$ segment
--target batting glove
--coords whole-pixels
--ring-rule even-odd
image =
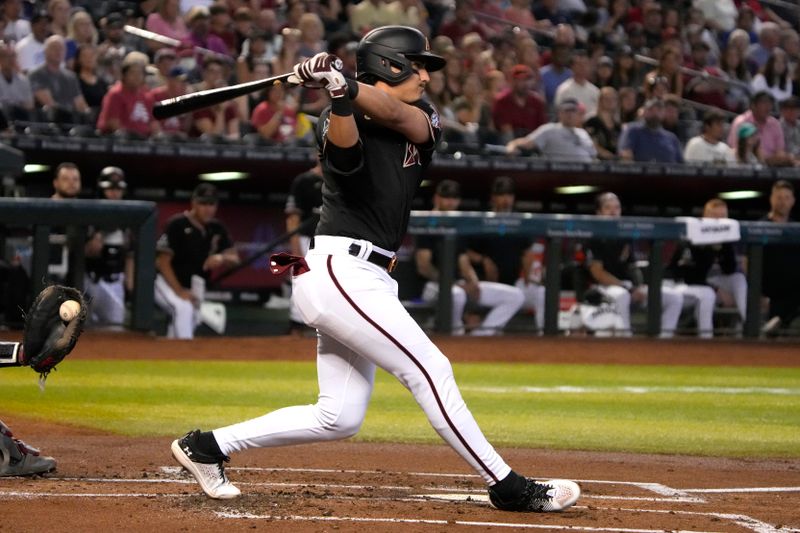
[[[318,88],[323,87],[327,89],[332,98],[339,98],[347,95],[347,86],[346,81],[342,73],[340,72],[343,66],[341,59],[334,55],[322,52],[313,57],[295,65],[293,71],[295,76],[303,86],[307,87]]]

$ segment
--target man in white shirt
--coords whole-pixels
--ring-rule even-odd
[[[689,140],[684,151],[684,158],[687,163],[696,163],[722,165],[736,165],[736,160],[733,150],[723,141],[725,125],[725,118],[720,112],[712,111],[705,115],[703,122],[703,129],[701,134]]]
[[[44,42],[49,34],[49,25],[51,20],[47,12],[36,12],[31,19],[31,33],[15,44],[17,55],[19,69],[26,73],[43,64],[45,60],[44,53]]]
[[[5,0],[2,10],[3,18],[5,22],[5,27],[2,34],[4,40],[14,43],[19,41],[31,33],[31,26],[29,21],[21,17],[22,11],[22,0]]]
[[[526,136],[515,139],[506,144],[506,151],[510,154],[515,154],[522,150],[536,149],[546,158],[579,162],[590,162],[596,159],[597,152],[593,142],[587,131],[579,126],[583,123],[585,109],[577,100],[570,98],[563,101],[558,107],[559,122],[544,124]]]
[[[600,90],[593,84],[588,79],[591,69],[589,58],[585,51],[581,50],[575,50],[572,54],[570,66],[573,76],[559,85],[556,91],[555,98],[556,107],[564,101],[571,98],[576,100],[585,107],[586,116],[592,116],[596,113]]]
[[[11,45],[0,43],[0,106],[9,114],[9,118],[17,118],[30,121],[29,113],[34,110],[34,98],[29,80],[22,74],[16,71],[16,55],[14,49]]]

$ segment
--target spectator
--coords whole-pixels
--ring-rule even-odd
[[[695,163],[721,165],[736,165],[736,159],[732,149],[723,141],[725,126],[725,117],[720,112],[707,112],[704,118],[702,134],[689,140],[684,151],[684,158],[687,163]]]
[[[476,142],[495,142],[491,106],[483,97],[483,87],[479,75],[475,73],[468,73],[464,80],[463,87],[463,95],[455,99],[452,105],[457,122],[474,134],[465,136]]]
[[[480,281],[467,253],[464,242],[458,242],[457,247],[457,256],[455,277],[456,281],[451,288],[452,300],[452,334],[462,336],[465,332],[463,320],[464,310],[468,300],[478,305],[491,308],[481,324],[472,331],[472,335],[490,335],[499,333],[522,305],[523,297],[519,289],[494,282]],[[419,236],[416,243],[415,262],[418,274],[426,280],[422,294],[422,300],[431,303],[438,301],[441,259],[438,255],[437,239],[431,237]],[[452,180],[444,180],[437,185],[433,200],[433,211],[456,211],[460,203],[460,185]]]
[[[789,326],[800,310],[800,278],[797,274],[800,270],[800,248],[795,244],[789,245],[769,245],[764,247],[762,286],[764,295],[769,297],[769,319],[761,330],[768,334],[773,334]],[[791,214],[795,203],[795,195],[794,186],[786,180],[778,180],[772,186],[770,198],[770,211],[762,220],[777,223],[795,222]]]
[[[749,110],[734,119],[728,134],[728,145],[737,148],[739,136],[738,131],[742,124],[747,123],[754,125],[757,129],[759,136],[761,155],[765,164],[772,166],[785,166],[791,164],[791,157],[786,154],[783,133],[782,129],[778,120],[770,115],[774,105],[772,95],[765,91],[760,91],[753,96]]]
[[[593,79],[593,83],[599,88],[601,89],[605,87],[613,87],[614,62],[612,58],[606,55],[603,55],[598,60]]]
[[[47,5],[47,11],[51,18],[50,28],[52,33],[66,39],[68,35],[68,25],[71,8],[71,4],[69,0],[48,0]]]
[[[618,95],[616,90],[612,87],[605,87],[600,90],[597,112],[594,116],[590,116],[584,123],[584,128],[591,137],[597,152],[597,157],[602,160],[612,160],[617,158],[617,145],[621,129]]]
[[[644,306],[647,302],[647,287],[643,282],[643,277],[635,262],[633,242],[622,240],[601,240],[595,239],[588,244],[586,252],[586,260],[590,274],[603,294],[612,300],[616,310],[623,322],[623,335],[631,335],[630,309],[631,305]],[[661,337],[671,337],[676,329],[683,304],[683,295],[674,289],[662,284],[661,291],[662,304],[661,315]],[[596,215],[619,219],[621,215],[621,205],[619,199],[613,192],[599,194],[596,200]]]
[[[31,25],[29,21],[22,16],[22,0],[5,0],[2,7],[2,20],[4,27],[2,34],[3,40],[12,44],[20,41],[31,33]]]
[[[568,99],[574,99],[584,106],[587,115],[591,116],[596,113],[599,94],[599,88],[587,80],[590,73],[590,63],[587,55],[584,51],[578,50],[571,55],[570,68],[572,72],[571,77],[558,86],[555,95],[555,103],[557,107],[564,101]]]
[[[12,45],[0,43],[0,104],[5,115],[8,120],[30,120],[34,105],[34,98],[30,82],[25,75],[17,71],[16,64],[16,53]]]
[[[623,44],[627,39],[626,27],[628,20],[628,16],[630,5],[629,0],[611,0],[609,3],[609,11],[605,20],[600,30],[603,36],[605,41],[610,47],[615,48]]]
[[[567,67],[572,50],[569,46],[560,44],[553,47],[551,57],[551,63],[541,69],[541,77],[547,103],[551,106],[554,102],[557,88],[564,82],[571,78],[573,74],[570,68]]]
[[[16,43],[15,48],[20,69],[25,73],[27,73],[45,63],[45,41],[50,34],[49,30],[50,18],[48,14],[40,11],[33,14],[31,18],[31,33]]]
[[[103,99],[108,90],[108,84],[97,73],[97,55],[96,46],[89,44],[79,46],[77,51],[73,67],[78,78],[81,93],[89,108],[91,113],[90,123],[94,124],[99,114],[102,104]]]
[[[136,56],[137,52],[132,52],[124,59],[122,67],[122,78],[110,88],[103,99],[101,110],[98,120],[98,128],[104,133],[113,133],[127,137],[135,137],[145,138],[160,131],[159,123],[154,118],[152,114],[153,102],[148,98],[145,80],[146,56],[142,59]]]
[[[119,13],[111,13],[106,18],[106,23],[104,27],[105,40],[100,43],[98,47],[98,73],[108,84],[112,84],[120,79],[122,63],[124,59],[134,48],[126,42],[124,30],[125,21]]]
[[[298,126],[297,105],[293,97],[287,95],[283,85],[274,85],[265,90],[266,98],[254,109],[251,119],[251,123],[262,139],[272,143],[291,143],[295,141]]]
[[[665,130],[674,134],[678,139],[681,146],[685,146],[688,141],[697,131],[692,130],[695,123],[693,119],[694,115],[687,119],[682,117],[682,100],[679,96],[672,94],[668,94],[663,98],[664,106],[664,112],[662,120],[662,126]]]
[[[78,168],[74,163],[69,162],[65,162],[58,165],[52,184],[54,192],[50,198],[55,200],[68,199],[74,199],[78,197],[81,191],[81,174]]]
[[[237,38],[233,29],[231,16],[227,6],[223,4],[212,4],[209,8],[209,35],[219,38],[225,45],[229,53],[237,51]]]
[[[559,122],[544,124],[528,135],[510,141],[506,146],[506,151],[511,154],[517,153],[521,149],[536,149],[545,157],[550,159],[589,162],[597,158],[597,152],[592,140],[587,131],[580,127],[583,122],[584,111],[580,103],[573,99],[566,99],[558,106],[558,114]]]
[[[254,32],[258,31],[258,33],[264,34],[264,32],[256,29],[254,22],[253,11],[245,6],[235,9],[233,16],[233,32],[235,40],[235,47],[231,50],[235,50],[237,55],[241,55],[244,51],[245,42],[253,36]]]
[[[702,40],[692,45],[691,60],[685,67],[704,73],[702,75],[694,76],[685,75],[683,81],[685,98],[706,105],[724,109],[727,105],[725,90],[727,84],[721,71],[708,63],[709,45]]]
[[[160,101],[184,95],[188,92],[188,87],[186,82],[187,76],[186,70],[180,66],[175,66],[167,75],[165,84],[152,89],[148,93],[148,99],[154,104]],[[167,136],[176,136],[180,138],[186,137],[189,129],[191,118],[188,114],[184,114],[165,119],[160,121],[160,131]]]
[[[97,45],[98,41],[98,32],[90,15],[86,11],[80,10],[74,13],[69,19],[68,36],[66,43],[66,61],[68,68],[74,68],[74,61],[79,46],[84,45]]]
[[[156,10],[148,15],[146,22],[145,28],[150,31],[174,39],[181,41],[186,41],[189,37],[189,31],[180,11],[180,0],[159,0]],[[152,47],[159,47],[154,42]]]
[[[629,46],[625,45],[617,52],[614,64],[614,72],[612,76],[612,84],[618,91],[625,87],[635,87],[641,85],[642,79],[639,69],[634,58],[633,52]]]
[[[544,102],[539,95],[531,90],[531,85],[533,78],[533,71],[530,67],[523,65],[515,65],[511,71],[509,88],[499,95],[493,106],[492,113],[494,126],[502,142],[507,142],[511,139],[526,135],[548,121]]]
[[[301,32],[293,28],[284,28],[281,33],[282,37],[281,46],[278,53],[273,59],[271,65],[272,72],[277,73],[281,73],[292,72],[293,67],[300,59],[299,53]]]
[[[620,121],[622,125],[639,120],[639,108],[637,100],[637,91],[632,87],[620,87],[618,91],[620,114]]]
[[[746,166],[759,167],[765,164],[760,145],[760,137],[757,127],[751,123],[745,122],[739,126],[737,134],[737,143],[735,149],[735,153],[736,163],[741,166]]]
[[[45,40],[45,63],[30,73],[30,80],[36,101],[46,115],[49,121],[70,123],[84,122],[89,108],[81,92],[80,86],[76,75],[62,66],[65,54],[64,38],[59,35],[54,35]]]
[[[692,6],[701,10],[705,19],[710,27],[719,32],[731,32],[735,28],[738,11],[736,6],[733,0],[693,0]]]
[[[255,80],[253,72],[257,63],[268,63],[274,56],[274,51],[268,48],[267,36],[263,32],[255,31],[250,36],[244,43],[242,52],[237,59],[236,70],[236,78],[239,83],[244,83]]]
[[[157,50],[154,55],[154,64],[156,71],[155,75],[149,74],[147,77],[147,84],[150,89],[164,85],[167,81],[169,73],[178,65],[178,59],[175,49],[165,47]]]
[[[89,324],[98,325],[123,326],[125,317],[125,290],[132,290],[133,276],[133,257],[131,250],[129,232],[121,228],[105,229],[89,227],[85,248],[86,270],[84,281],[84,288],[90,300]],[[118,167],[109,166],[104,168],[99,175],[97,184],[99,197],[106,200],[122,200],[127,189],[124,171]]]
[[[327,44],[324,38],[325,34],[323,24],[319,16],[313,13],[306,13],[301,16],[298,26],[300,33],[300,44],[299,55],[305,58],[309,58],[319,53],[327,50]]]
[[[537,6],[533,8],[533,15],[536,21],[539,21],[539,27],[554,27],[560,24],[573,24],[572,16],[570,12],[561,8],[559,0],[542,0]],[[549,22],[549,25],[544,23]]]
[[[732,83],[727,84],[725,91],[725,109],[736,112],[742,112],[749,106],[751,77],[749,70],[746,65],[741,51],[738,47],[729,45],[723,52],[720,63],[720,68],[724,76],[727,76]]]
[[[671,48],[662,48],[661,56],[659,60],[659,65],[645,76],[643,90],[645,94],[646,98],[661,97],[661,95],[649,94],[648,91],[651,91],[653,86],[658,78],[665,78],[668,86],[668,92],[680,96],[683,94],[683,78],[680,70],[681,64],[681,57],[679,52]]]
[[[193,339],[196,326],[200,323],[199,308],[204,299],[205,285],[212,271],[221,267],[230,267],[239,263],[238,254],[225,226],[215,218],[219,199],[216,187],[207,183],[202,183],[195,188],[192,197],[190,210],[173,216],[168,222],[164,231],[157,243],[155,294],[155,303],[172,318],[167,333],[167,338]]]
[[[644,5],[643,12],[643,17],[642,24],[646,47],[652,50],[656,48],[662,43],[663,35],[663,16],[661,6],[659,2],[648,2]]]
[[[800,98],[793,96],[788,98],[780,103],[781,115],[780,122],[783,132],[784,138],[785,150],[794,160],[795,165],[800,164]]]
[[[531,9],[531,0],[511,0],[503,12],[503,18],[512,23],[523,28],[534,28],[544,30],[553,28],[549,21],[537,21]]]
[[[758,34],[758,42],[750,46],[747,53],[748,59],[752,61],[756,68],[760,69],[766,64],[770,56],[778,46],[780,39],[780,28],[775,22],[766,22],[762,24]]]
[[[786,28],[781,31],[780,48],[786,52],[790,70],[796,70],[798,65],[800,62],[800,35],[796,29]]]
[[[475,17],[475,9],[473,0],[456,0],[453,12],[452,17],[444,22],[439,29],[439,35],[448,36],[453,43],[460,43],[462,38],[467,34],[474,32],[486,39],[490,33]]]
[[[786,52],[776,47],[770,54],[766,62],[761,70],[752,80],[752,89],[754,93],[762,91],[769,92],[775,102],[779,102],[791,96],[793,91],[793,82],[790,76]]]
[[[209,51],[218,54],[218,57],[225,57],[231,55],[224,41],[218,37],[209,33],[210,29],[209,23],[210,19],[210,13],[207,7],[201,6],[194,6],[187,12],[186,17],[187,26],[189,31],[188,44],[194,47],[198,47]],[[198,56],[198,63],[203,64],[204,55]]]
[[[389,4],[386,0],[364,0],[356,4],[349,10],[350,26],[351,30],[358,36],[362,36],[372,29],[393,23],[393,17],[394,13]]]
[[[209,140],[222,139],[236,140],[240,135],[240,124],[239,109],[235,101],[228,101],[200,109],[192,113],[192,121],[189,133],[189,137],[202,137]],[[202,73],[203,81],[195,87],[196,91],[210,90],[227,86],[224,76],[224,68],[222,62],[215,58],[211,58],[206,60]]]
[[[304,257],[308,251],[319,217],[320,210],[323,202],[322,197],[323,177],[321,164],[318,160],[314,167],[298,175],[293,179],[286,202],[284,213],[286,217],[285,221],[287,233],[298,231],[289,238],[289,252],[295,256]],[[305,324],[296,302],[292,300],[289,307],[290,335],[300,335],[308,328]]]
[[[681,144],[675,134],[665,130],[662,125],[664,112],[664,104],[662,100],[650,99],[643,106],[642,121],[628,124],[623,128],[618,145],[620,158],[627,161],[673,163],[683,163],[683,157]]]

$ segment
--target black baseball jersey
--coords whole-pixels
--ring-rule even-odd
[[[496,236],[473,238],[468,244],[468,248],[490,258],[496,264],[498,271],[498,282],[506,284],[514,285],[521,276],[523,253],[532,245],[532,239],[524,236],[507,235],[500,237]],[[481,279],[486,279],[482,266],[475,265],[476,271]]]
[[[380,247],[389,250],[397,250],[407,229],[411,204],[423,176],[424,171],[430,163],[436,143],[442,137],[438,113],[429,103],[421,100],[413,104],[424,112],[428,119],[431,132],[431,141],[423,145],[412,144],[401,133],[377,124],[358,111],[354,112],[361,142],[351,149],[359,150],[362,164],[353,172],[342,173],[333,168],[326,156],[326,135],[329,124],[330,107],[321,114],[317,126],[317,135],[324,172],[323,205],[316,234],[348,237],[367,240]]]
[[[679,245],[673,254],[664,277],[684,282],[691,285],[701,285],[708,284],[707,279],[713,266],[717,263],[722,274],[733,274],[736,270],[736,260],[734,246],[730,243],[725,243],[718,245],[710,245],[698,246],[683,242]]]
[[[208,273],[202,269],[205,260],[211,255],[222,252],[234,246],[225,227],[215,219],[211,221],[204,227],[186,212],[172,216],[168,221],[164,232],[157,242],[157,251],[172,253],[171,264],[178,280],[183,287],[187,288],[191,287],[191,275],[197,275],[207,279]]]
[[[322,177],[311,169],[295,177],[291,185],[285,208],[285,215],[296,213],[300,216],[301,223],[305,222],[311,218],[318,216],[320,208],[322,204]],[[314,235],[314,225],[303,229],[299,234],[311,237]]]
[[[598,261],[602,262],[604,270],[621,280],[637,281],[632,278],[632,273],[635,267],[632,242],[621,240],[594,240],[589,242],[586,251],[586,255],[587,267],[594,261]]]

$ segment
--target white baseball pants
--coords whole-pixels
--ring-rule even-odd
[[[95,282],[87,274],[84,278],[84,286],[86,293],[91,297],[90,310],[90,322],[94,324],[106,324],[121,325],[124,323],[125,313],[124,275],[121,273],[116,281],[106,281],[101,279]]]
[[[535,283],[528,283],[523,279],[518,279],[514,285],[523,292],[524,297],[523,308],[534,311],[536,327],[540,332],[544,330],[545,314],[545,286]]]
[[[669,338],[673,336],[678,323],[683,305],[683,294],[675,289],[662,284],[661,291],[662,302],[661,319],[661,330],[660,337],[665,338]],[[631,329],[630,318],[631,295],[629,291],[624,287],[614,285],[610,286],[602,285],[597,285],[598,289],[605,295],[613,300],[617,312],[622,319],[625,331],[630,333]]]
[[[160,308],[170,316],[171,320],[167,332],[167,338],[178,339],[192,339],[196,328],[200,321],[199,309],[195,307],[192,301],[184,300],[178,296],[160,274],[157,273],[155,283],[155,292],[154,296],[155,302]]]
[[[460,395],[449,361],[424,333],[397,298],[397,283],[383,268],[347,253],[352,242],[362,245],[360,257],[366,257],[373,250],[371,243],[342,237],[315,236],[315,248],[305,257],[310,270],[294,278],[295,297],[305,321],[318,330],[317,362],[319,394],[316,404],[283,408],[258,418],[214,430],[214,436],[223,454],[255,447],[266,447],[306,443],[347,438],[357,433],[363,421],[372,391],[376,365],[394,375],[413,395],[437,433],[490,484],[503,479],[511,470],[486,439]]]
[[[716,293],[714,289],[707,285],[690,285],[683,283],[676,283],[672,284],[668,281],[664,281],[665,284],[678,291],[684,296],[684,305],[687,307],[692,307],[695,315],[698,336],[702,338],[713,338],[713,316],[716,299]]]
[[[478,305],[490,308],[480,326],[470,333],[475,336],[485,336],[499,334],[505,326],[523,305],[524,296],[521,290],[516,287],[496,282],[480,281]],[[463,317],[464,309],[467,302],[467,294],[461,286],[455,283],[452,287],[452,329],[455,334],[459,334],[464,331]],[[439,282],[428,281],[423,288],[422,299],[427,302],[437,302],[439,293]]]
[[[294,297],[291,297],[289,311],[289,319],[294,322],[299,323],[303,323],[304,321],[302,316],[299,310]],[[299,235],[299,242],[301,251],[301,255],[305,256],[309,249],[311,238],[304,235]]]

